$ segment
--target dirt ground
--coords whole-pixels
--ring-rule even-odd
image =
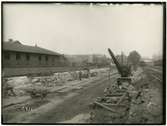
[[[109,84],[108,80],[108,76],[104,76],[102,77],[98,77],[94,79],[91,81],[84,81],[78,85],[73,85],[73,88],[64,89],[58,92],[56,92],[49,94],[47,98],[42,101],[40,99],[32,100],[26,102],[27,106],[30,106],[30,110],[27,110],[27,111],[19,109],[21,106],[25,106],[25,103],[17,105],[16,105],[3,109],[3,119],[4,123],[59,123],[63,122],[64,123],[69,122],[69,120],[73,119],[72,122],[75,123],[84,123],[86,122],[77,118],[85,117],[85,114],[89,115],[89,104],[97,97],[102,95],[105,87]],[[78,116],[83,114],[84,114],[84,116]],[[87,119],[89,116],[86,116]]]
[[[95,116],[96,116],[93,121],[94,122],[102,123],[119,124],[161,124],[164,122],[163,117],[164,117],[163,106],[163,85],[162,81],[157,80],[153,75],[157,75],[155,76],[161,78],[161,74],[157,73],[154,71],[153,71],[143,68],[144,69],[137,70],[141,72],[138,72],[134,73],[134,74],[133,84],[134,90],[131,91],[136,93],[130,96],[130,109],[129,107],[128,111],[124,111],[121,113],[115,115],[115,113],[111,112],[110,113],[108,112],[104,109],[98,108],[100,109],[95,109]],[[112,107],[112,109],[117,111],[121,109],[117,107],[115,107],[117,108]],[[124,115],[122,116],[121,114],[122,114]]]
[[[52,123],[98,123],[90,121],[91,110],[89,106],[96,98],[104,95],[104,89],[112,85],[116,80],[117,75],[116,75],[109,79],[108,76],[104,76],[95,79],[91,81],[87,81],[81,82],[78,86],[77,84],[72,86],[74,88],[66,88],[57,92],[50,93],[47,98],[41,101],[40,99],[32,100],[26,103],[30,106],[30,110],[23,110],[17,109],[19,105],[13,106],[3,109],[3,123],[41,123],[45,124]],[[142,74],[139,75],[139,79],[136,81],[134,86],[136,90],[142,92],[139,100],[135,100],[135,103],[132,103],[128,114],[124,120],[116,119],[109,121],[109,123],[128,123],[133,124],[131,123],[138,124],[151,124],[153,123],[158,124],[162,123],[163,119],[162,102],[162,83],[158,81],[151,77],[148,71],[143,70]],[[100,123],[108,123],[104,120],[101,120]]]
[[[135,100],[131,102],[130,112],[129,113],[129,117],[126,122],[126,123],[143,124],[162,124],[164,120],[163,119],[164,115],[163,114],[163,85],[161,77],[162,79],[162,74],[157,73],[154,71],[149,70],[145,68],[143,68],[143,71],[140,76],[141,77],[140,80],[134,83],[134,88],[135,86],[136,91],[141,92],[138,94],[140,94],[138,98],[132,100]],[[155,75],[156,73],[158,78],[160,78],[161,81],[157,80],[154,76],[151,75]]]

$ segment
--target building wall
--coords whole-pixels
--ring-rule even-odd
[[[64,56],[54,56],[41,54],[25,53],[19,52],[15,52],[3,51],[3,67],[11,67],[9,68],[14,67],[15,68],[22,67],[46,67],[57,66],[61,66],[63,63],[64,62],[62,57]],[[9,59],[5,58],[5,55],[6,57],[8,53],[10,56],[10,58]],[[17,56],[15,55],[20,55],[20,58],[18,59],[16,59]]]

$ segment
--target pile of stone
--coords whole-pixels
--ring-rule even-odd
[[[6,81],[3,83],[3,87],[12,87],[12,89],[17,96],[27,95],[27,92],[29,95],[31,91],[32,93],[33,95],[34,93],[32,92],[38,92],[37,90],[42,91],[43,89],[43,92],[48,92],[48,90],[50,87],[59,86],[63,85],[68,82],[71,81],[79,80],[79,72],[81,72],[81,78],[85,78],[94,77],[100,75],[100,73],[105,72],[106,72],[106,69],[93,69],[95,70],[90,70],[89,72],[85,70],[77,71],[67,72],[55,73],[49,76],[42,76],[34,77],[29,75],[27,76],[17,77],[5,78]],[[4,90],[6,90],[5,88]]]

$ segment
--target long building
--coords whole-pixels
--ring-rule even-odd
[[[10,39],[9,41],[3,42],[2,55],[3,67],[2,65],[4,77],[5,76],[20,75],[22,75],[32,73],[37,73],[55,71],[56,69],[56,67],[60,67],[64,66],[66,62],[65,59],[64,55],[58,53],[53,51],[36,46],[31,46],[25,45],[18,41],[14,41]]]

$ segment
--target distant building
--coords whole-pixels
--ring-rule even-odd
[[[153,60],[149,58],[143,58],[140,60],[145,62],[145,64],[150,65],[152,66],[153,64]]]
[[[154,54],[152,57],[153,61],[156,61],[164,59],[163,58],[162,54]]]
[[[66,57],[73,67],[74,66],[92,66],[99,65],[103,66],[107,64],[109,64],[108,61],[107,57],[105,55],[97,54],[91,54],[87,55],[66,55]]]
[[[65,56],[68,60],[70,63],[68,63],[72,66],[81,66],[84,64],[82,63],[88,62],[88,57],[90,56],[86,55],[65,55]]]
[[[153,62],[155,66],[162,66],[163,64],[163,57],[161,53],[154,55],[153,55],[152,59],[153,57]]]
[[[65,61],[64,55],[58,53],[50,50],[39,47],[37,45],[33,46],[24,45],[20,42],[18,41],[14,41],[10,39],[9,41],[3,42],[2,55],[3,67],[4,71],[7,67],[9,71],[9,68],[18,68],[17,70],[22,70],[20,69],[19,68],[30,68],[51,67],[55,67],[64,66],[62,65],[66,62]],[[32,70],[33,73],[33,69],[29,69]],[[15,70],[17,69],[13,69]]]

